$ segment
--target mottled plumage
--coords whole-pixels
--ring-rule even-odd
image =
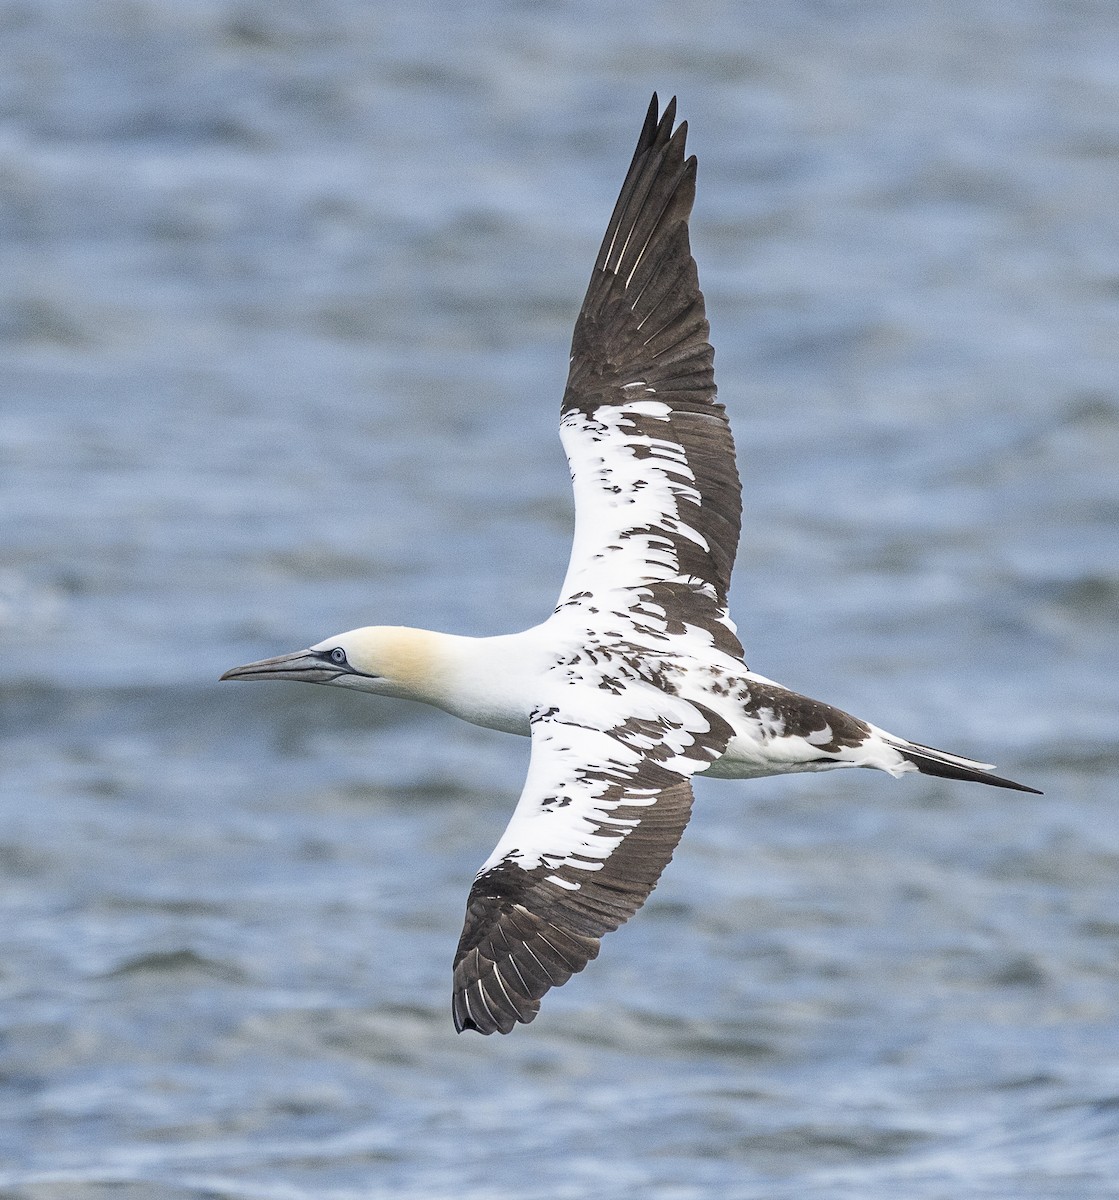
[[[560,427],[573,481],[576,521],[571,558],[556,610],[545,622],[520,634],[478,639],[399,628],[368,627],[327,639],[310,649],[237,668],[222,678],[289,678],[420,700],[480,725],[532,737],[529,773],[512,819],[472,886],[454,967],[453,1014],[457,1029],[504,1033],[536,1016],[542,996],[597,956],[600,938],[633,915],[656,884],[687,824],[692,804],[691,775],[739,778],[860,766],[901,774],[913,771],[1033,791],[989,773],[989,766],[905,740],[827,704],[794,693],[748,670],[726,603],[741,521],[740,487],[726,412],[716,398],[712,347],[687,225],[695,193],[696,159],[685,157],[686,123],[674,130],[675,100],[659,115],[654,95],[576,322]]]

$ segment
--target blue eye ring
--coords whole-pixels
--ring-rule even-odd
[[[336,647],[329,652],[330,659],[335,663],[341,665],[346,663],[346,653],[344,649],[340,647]]]

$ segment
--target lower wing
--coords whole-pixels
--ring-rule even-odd
[[[509,825],[471,888],[464,927],[455,958],[453,1008],[456,1029],[503,1033],[536,1017],[542,996],[553,986],[560,986],[598,954],[599,939],[631,917],[650,894],[677,845],[690,816],[692,796],[690,777],[720,756],[732,732],[722,719],[700,706],[644,685],[634,685],[614,694],[576,686],[565,687],[555,706],[536,711],[532,721],[532,753],[525,787]]]

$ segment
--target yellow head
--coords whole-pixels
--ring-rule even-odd
[[[370,626],[349,631],[327,639],[305,650],[247,664],[227,671],[220,679],[259,680],[283,679],[341,686],[382,695],[430,701],[446,657],[444,645],[446,635],[406,627]]]

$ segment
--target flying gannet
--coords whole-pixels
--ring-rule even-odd
[[[632,916],[654,888],[690,819],[692,774],[734,779],[852,767],[927,774],[1035,791],[989,773],[991,766],[904,739],[822,702],[799,695],[747,669],[726,600],[740,529],[740,486],[728,419],[716,397],[709,329],[687,227],[695,193],[696,157],[685,158],[686,121],[674,129],[675,99],[660,116],[655,93],[576,320],[560,432],[571,470],[576,514],[572,553],[558,604],[546,621],[522,633],[478,639],[400,627],[364,627],[329,638],[308,649],[231,669],[221,679],[306,681],[426,702],[477,725],[532,737],[527,779],[510,823],[474,880],[454,964],[452,1008],[456,1029],[506,1033],[536,1016],[542,996],[597,957],[600,938]]]

